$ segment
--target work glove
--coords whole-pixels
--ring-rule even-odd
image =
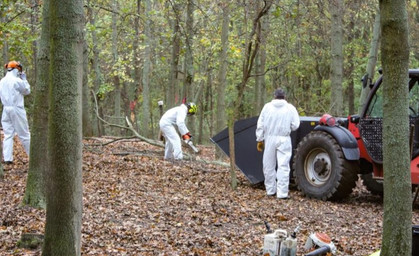
[[[187,141],[188,140],[192,140],[192,136],[189,132],[187,133],[182,136],[183,140]]]
[[[22,80],[26,80],[26,75],[23,71],[20,75],[20,77]]]
[[[257,150],[260,152],[262,152],[264,148],[264,142],[262,141],[258,141],[257,144]]]

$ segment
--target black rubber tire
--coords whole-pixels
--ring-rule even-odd
[[[299,190],[308,197],[324,200],[339,200],[348,196],[356,185],[358,179],[359,165],[357,161],[350,161],[346,160],[340,146],[334,138],[328,133],[321,131],[313,131],[303,138],[298,145],[294,155],[293,163],[294,175]]]
[[[373,175],[372,173],[368,173],[366,174],[362,174],[361,177],[363,181],[363,183],[367,189],[369,191],[373,194],[383,196],[383,180],[379,180],[373,179]]]

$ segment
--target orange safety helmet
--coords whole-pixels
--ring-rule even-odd
[[[12,60],[14,61],[11,61],[3,66],[6,68],[4,69],[8,69],[9,71],[15,69],[13,68],[17,68],[21,73],[22,71],[22,64],[21,66],[20,62],[16,61]]]

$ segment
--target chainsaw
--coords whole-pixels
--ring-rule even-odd
[[[188,146],[192,148],[192,149],[195,153],[199,153],[199,151],[197,147],[196,148],[191,139],[185,139],[184,141]]]

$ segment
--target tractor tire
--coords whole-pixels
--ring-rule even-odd
[[[369,191],[373,194],[383,196],[383,180],[379,180],[373,179],[373,176],[372,171],[371,173],[363,174],[361,176],[362,181],[363,179],[363,183],[367,189]]]
[[[356,185],[358,178],[357,174],[359,170],[359,165],[357,161],[352,161],[346,160],[340,146],[334,138],[328,133],[321,131],[314,131],[305,136],[298,145],[294,155],[293,162],[294,176],[298,187],[301,192],[308,197],[324,200],[339,200],[348,196]]]

